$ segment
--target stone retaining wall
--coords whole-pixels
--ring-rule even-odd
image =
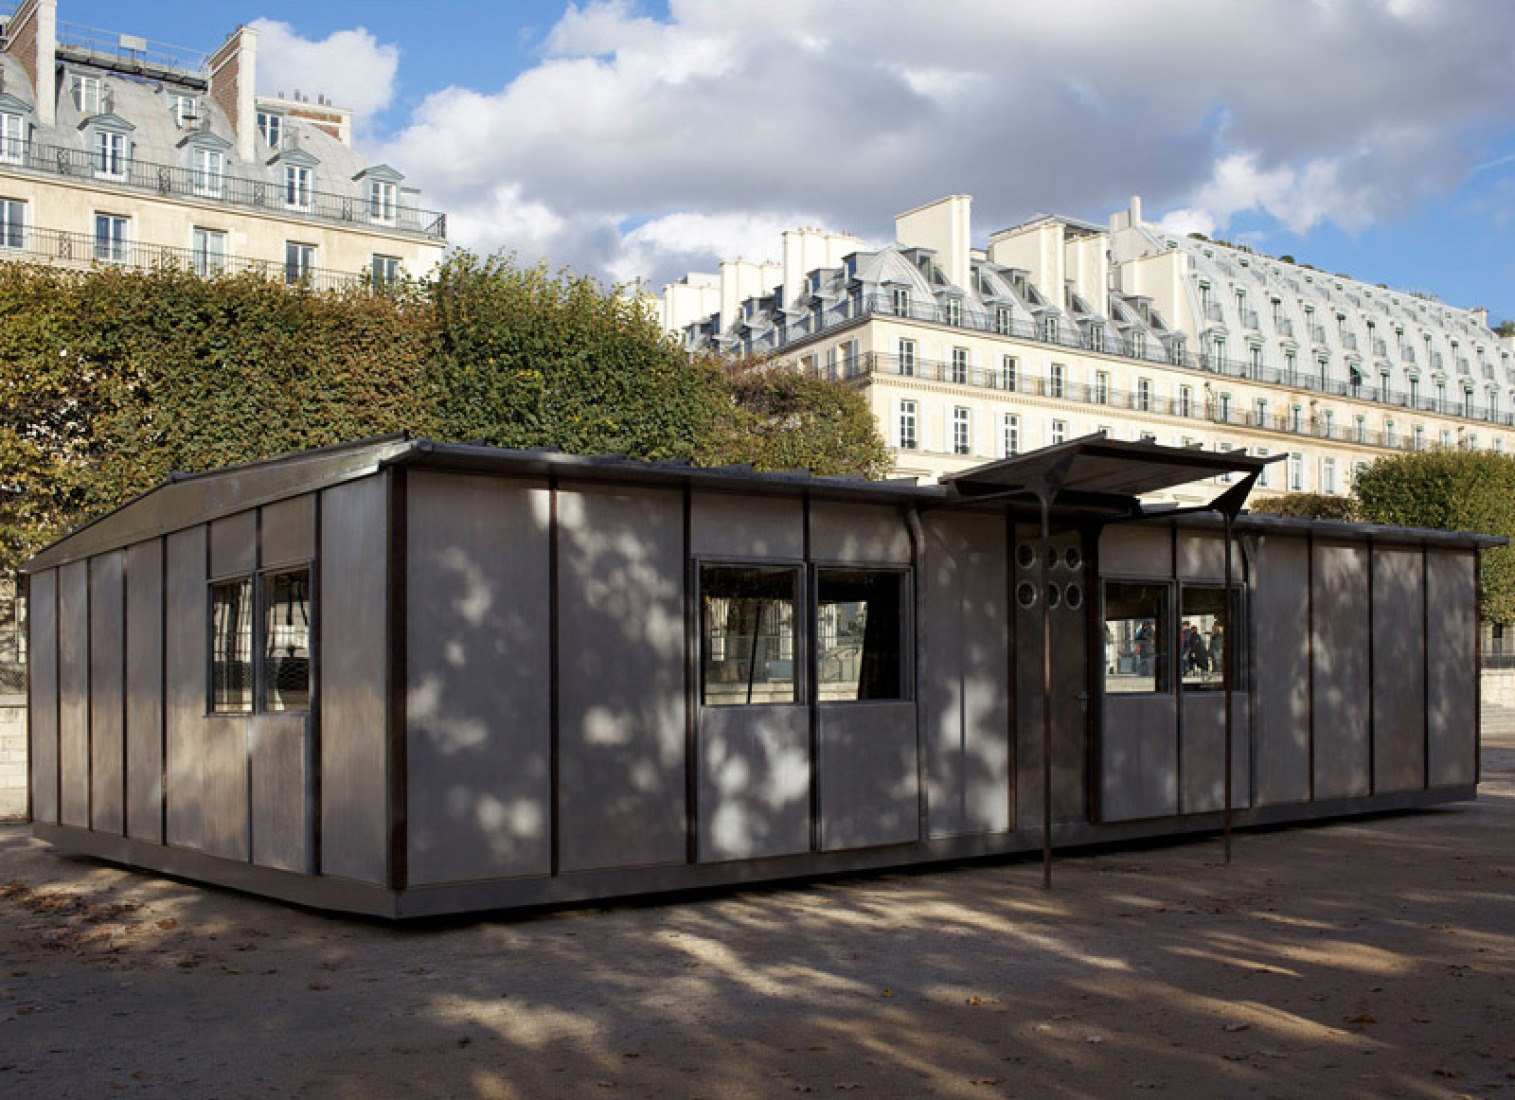
[[[26,811],[27,755],[25,695],[0,695],[0,819],[24,818]]]

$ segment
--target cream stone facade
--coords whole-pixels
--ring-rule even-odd
[[[351,144],[351,112],[317,96],[256,96],[257,31],[242,26],[208,56],[58,22],[56,0],[25,0],[5,25],[0,44],[0,258],[71,265],[180,266],[205,274],[251,270],[324,289],[368,280],[382,283],[430,272],[446,247],[446,217],[420,207],[419,193],[391,166],[369,163]]]
[[[1299,491],[1346,494],[1359,467],[1395,450],[1515,448],[1515,341],[1494,334],[1483,311],[1452,308],[1424,295],[1371,285],[1215,242],[1176,236],[1142,220],[1138,198],[1103,225],[1047,216],[990,235],[983,247],[972,244],[971,197],[958,194],[898,216],[895,243],[882,248],[812,229],[784,233],[780,263],[724,263],[719,275],[692,274],[663,290],[663,323],[693,347],[734,355],[769,354],[800,369],[853,383],[866,394],[894,456],[895,473],[934,479],[998,457],[1101,431],[1113,438],[1286,458],[1267,472],[1259,494]],[[1167,499],[1197,502],[1209,489],[1202,486],[1173,491]]]

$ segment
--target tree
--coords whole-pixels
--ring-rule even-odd
[[[1502,338],[1515,338],[1515,319],[1505,319],[1498,324],[1494,330],[1496,334]]]
[[[429,374],[440,403],[426,432],[440,439],[477,441],[501,447],[557,447],[572,453],[617,453],[648,460],[695,456],[729,405],[719,370],[711,363],[693,360],[662,333],[642,302],[605,290],[594,279],[517,266],[510,257],[481,258],[459,251],[439,268],[431,294],[438,347]]]
[[[862,474],[871,477],[883,477],[891,466],[890,458],[865,398],[859,392],[838,383],[808,376],[799,371],[762,362],[738,364],[730,368],[728,377],[733,407],[700,457],[707,464],[750,461],[756,469],[766,471],[807,469],[818,475]]]
[[[1515,536],[1515,457],[1492,452],[1435,451],[1404,454],[1380,459],[1356,476],[1353,491],[1360,517],[1367,522]],[[1515,558],[1509,547],[1483,551],[1480,615],[1485,622],[1515,622]]]
[[[444,441],[479,441],[506,447],[557,447],[573,453],[622,453],[641,459],[689,458],[709,463],[752,461],[760,470],[810,466],[820,473],[883,473],[888,460],[862,396],[845,387],[790,374],[730,376],[716,360],[691,357],[661,331],[642,304],[584,278],[461,253],[447,260],[432,282],[377,294],[370,287],[329,294],[278,285],[253,275],[205,279],[180,271],[74,270],[0,263],[0,456],[0,571],[12,568],[63,532],[146,491],[175,471],[197,471],[404,429]]]
[[[1251,512],[1293,517],[1339,520],[1353,520],[1355,510],[1351,498],[1326,494],[1295,492],[1249,501],[1248,506]]]

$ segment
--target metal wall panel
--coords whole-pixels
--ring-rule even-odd
[[[1429,680],[1427,684],[1429,731],[1428,783],[1432,786],[1473,783],[1476,777],[1478,676],[1476,583],[1477,555],[1464,552],[1427,552],[1427,603],[1432,612],[1428,617]]]
[[[158,842],[162,840],[163,696],[163,542],[156,540],[132,546],[127,552],[126,621],[126,824],[128,836]]]
[[[1421,789],[1425,784],[1425,705],[1426,701],[1423,560],[1420,550],[1373,550],[1373,598],[1374,793]]]
[[[165,764],[166,836],[168,844],[197,848],[203,846],[202,807],[202,735],[208,703],[209,629],[206,566],[206,528],[201,526],[169,535],[166,540],[166,586],[164,603],[166,696],[165,701],[166,760]]]
[[[804,552],[803,501],[795,498],[767,498],[696,492],[692,496],[691,546],[694,554],[708,557],[801,559]]]
[[[909,565],[911,558],[910,537],[903,516],[899,508],[824,502],[816,502],[811,505],[811,558],[818,562],[844,562],[850,564],[886,564]]]
[[[125,735],[124,654],[125,632],[125,551],[111,551],[90,559],[89,585],[90,605],[90,678],[91,828],[121,835],[125,830]]]
[[[1176,546],[1177,556],[1177,576],[1184,581],[1200,581],[1221,584],[1225,582],[1225,541],[1223,537],[1180,530]],[[1242,575],[1243,564],[1241,551],[1233,543],[1233,578],[1239,581]]]
[[[1090,821],[1091,797],[1088,668],[1088,604],[1100,591],[1091,571],[1080,531],[1052,531],[1049,545],[1055,557],[1048,570],[1048,586],[1059,594],[1055,606],[1048,608],[1051,639],[1051,743],[1052,821],[1058,823]],[[1016,527],[1015,563],[1011,582],[1016,643],[1015,678],[1016,827],[1040,830],[1043,824],[1044,740],[1043,722],[1042,601],[1048,595],[1040,592],[1039,527],[1023,524]],[[1077,569],[1067,564],[1069,551],[1077,551],[1079,562]],[[1021,555],[1024,547],[1034,551],[1032,558]]]
[[[918,759],[914,704],[909,702],[828,704],[818,707],[819,754],[818,767],[822,849],[833,850],[912,842],[920,838]]]
[[[261,541],[259,563],[262,568],[309,561],[315,555],[315,495],[308,494],[265,506],[261,511],[260,528]]]
[[[1180,773],[1182,777],[1181,813],[1219,812],[1225,808],[1225,768],[1224,692],[1187,692],[1182,696],[1183,719],[1180,746]],[[1249,807],[1249,770],[1250,752],[1248,723],[1249,699],[1245,693],[1234,693],[1232,703],[1232,809]]]
[[[1308,544],[1305,539],[1271,535],[1258,539],[1254,583],[1249,606],[1252,614],[1254,647],[1251,654],[1257,700],[1254,753],[1256,802],[1261,805],[1308,800],[1310,793],[1310,736]]]
[[[550,873],[551,863],[549,588],[549,494],[545,485],[509,479],[414,472],[408,484],[408,812],[410,882],[423,884]]]
[[[1369,630],[1368,548],[1316,543],[1314,550],[1313,593],[1314,728],[1314,798],[1325,799],[1366,795],[1370,788]]]
[[[45,570],[29,577],[28,638],[30,692],[28,713],[31,796],[31,810],[34,821],[56,823],[59,819],[59,783],[58,675],[59,641],[57,606],[57,570]]]
[[[260,714],[251,719],[249,754],[250,769],[252,861],[258,865],[302,873],[313,873],[314,807],[311,743],[308,716],[301,714]]]
[[[776,706],[728,706],[704,708],[701,712],[698,765],[699,859],[707,862],[791,854],[810,850],[810,754],[808,710],[802,705]]]
[[[245,861],[250,858],[248,748],[250,715],[211,715],[204,719],[200,740],[203,786],[203,850],[210,854],[230,859]],[[290,797],[297,797],[297,792],[286,792]]]
[[[90,786],[89,712],[88,561],[79,561],[59,568],[59,697],[60,819],[61,823],[89,828]]]
[[[923,589],[917,686],[927,761],[929,830],[932,837],[1002,831],[1010,829],[1009,638],[1006,585],[1007,529],[1002,517],[927,515],[924,522],[926,548],[917,578]]]
[[[564,871],[682,861],[685,857],[685,665],[683,520],[681,494],[654,490],[585,488],[559,492],[560,866]]]
[[[1164,526],[1142,526],[1118,525],[1104,528],[1100,540],[1100,567],[1104,576],[1169,577],[1173,575],[1172,537],[1169,529]]]
[[[1100,778],[1101,786],[1100,815],[1101,821],[1120,821],[1172,815],[1178,812],[1178,759],[1177,704],[1173,693],[1155,694],[1106,695],[1104,705]]]
[[[257,511],[248,511],[213,521],[210,525],[210,577],[214,579],[252,573],[257,565]]]
[[[392,641],[388,622],[387,535],[387,479],[379,475],[325,490],[321,498],[320,624],[319,685],[322,872],[372,883],[384,883],[388,863],[388,820],[387,661]]]

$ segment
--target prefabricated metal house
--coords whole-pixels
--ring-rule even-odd
[[[171,481],[48,548],[27,565],[31,604],[31,808],[36,835],[69,850],[325,908],[400,917],[536,905],[964,858],[1407,807],[1473,798],[1478,777],[1477,557],[1491,538],[1236,514],[1266,460],[1089,438],[980,467],[942,485],[813,478],[384,438]],[[1208,478],[1218,495],[1212,511],[1144,511],[1137,495]]]

